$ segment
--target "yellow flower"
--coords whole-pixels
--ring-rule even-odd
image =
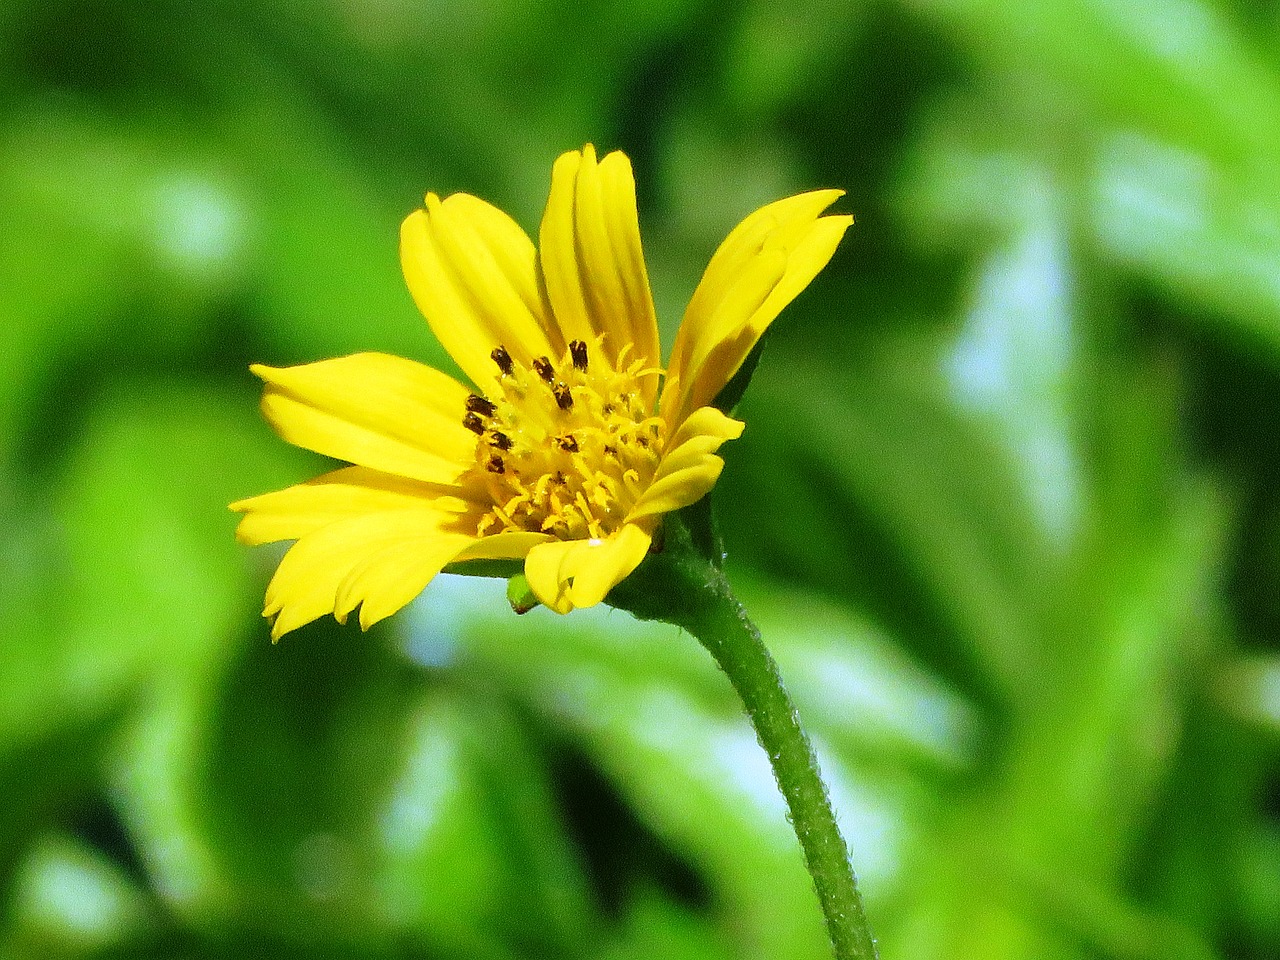
[[[261,409],[279,434],[291,443],[353,464],[294,487],[234,503],[243,514],[236,536],[249,545],[294,539],[267,590],[264,616],[274,618],[273,639],[330,612],[341,622],[358,606],[364,629],[402,608],[449,563],[482,559],[524,560],[525,575],[537,599],[558,613],[596,604],[643,560],[664,514],[696,502],[712,488],[724,464],[716,450],[744,427],[711,405],[774,318],[825,266],[853,218],[820,215],[843,192],[819,190],[771,203],[739,223],[715,253],[685,313],[664,377],[654,310],[641,246],[631,165],[620,151],[598,160],[591,145],[557,159],[537,249],[520,227],[500,210],[466,193],[427,199],[401,226],[401,261],[408,286],[432,330],[474,386],[409,360],[371,352],[289,368],[252,367],[266,383]]]

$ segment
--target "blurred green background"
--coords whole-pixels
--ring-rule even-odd
[[[238,547],[226,502],[312,476],[325,464],[276,440],[258,416],[249,362],[296,363],[372,348],[446,364],[403,286],[397,263],[397,225],[427,190],[475,192],[536,231],[554,157],[585,142],[628,151],[638,174],[643,231],[666,343],[717,240],[760,203],[808,188],[841,186],[858,221],[828,269],[780,320],[740,412],[749,425],[716,492],[733,572],[815,734],[885,957],[907,960],[1263,960],[1280,951],[1280,10],[1239,0],[586,2],[6,0],[0,7],[0,598],[8,625],[0,649],[0,954],[2,958],[536,958],[817,960],[827,955],[821,919],[767,766],[725,682],[693,639],[605,610],[512,616],[498,582],[442,577],[408,610],[366,635],[324,620],[272,646],[257,611],[278,551]]]

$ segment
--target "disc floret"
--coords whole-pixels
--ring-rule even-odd
[[[480,518],[477,535],[515,531],[550,534],[564,540],[605,539],[617,531],[656,473],[667,438],[667,424],[646,405],[642,378],[661,374],[640,360],[628,360],[629,344],[623,347],[615,365],[606,361],[599,341],[590,348],[583,340],[573,340],[560,358],[534,357],[527,366],[514,358],[502,344],[490,354],[498,372],[490,395],[471,394],[466,401],[462,424],[477,435],[475,463],[464,476],[465,485],[482,488],[493,506]]]

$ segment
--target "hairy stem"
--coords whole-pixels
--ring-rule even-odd
[[[841,836],[814,751],[773,659],[721,571],[682,542],[668,544],[663,556],[651,557],[647,576],[635,577],[619,586],[610,601],[644,619],[661,620],[679,625],[697,637],[727,675],[740,698],[771,763],[817,891],[837,960],[874,960],[877,956],[844,840]]]

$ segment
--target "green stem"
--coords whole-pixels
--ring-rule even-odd
[[[844,840],[840,833],[814,751],[774,661],[740,602],[733,596],[723,575],[718,575],[707,586],[684,625],[706,647],[729,678],[740,697],[761,744],[770,758],[777,781],[785,799],[826,919],[828,931],[838,960],[872,960],[877,956]]]
[[[628,578],[610,597],[610,602],[643,618],[675,623],[692,633],[707,649],[727,675],[741,699],[760,742],[769,757],[817,892],[837,960],[877,960],[877,952],[864,912],[845,841],[841,836],[814,751],[773,659],[721,571],[681,543],[668,543],[664,554],[651,557],[646,576]]]

